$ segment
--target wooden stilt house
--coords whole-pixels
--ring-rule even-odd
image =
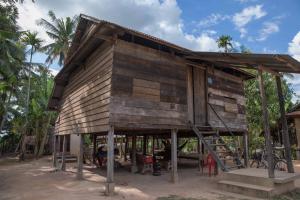
[[[146,34],[123,27],[116,24],[81,15],[74,39],[63,68],[55,78],[55,86],[49,104],[49,109],[58,111],[59,115],[55,127],[56,135],[81,134],[108,134],[108,194],[113,188],[113,155],[112,150],[114,134],[170,134],[172,129],[172,153],[173,179],[176,179],[176,142],[177,135],[196,136],[203,140],[205,133],[217,130],[219,135],[244,135],[247,144],[247,125],[245,113],[244,81],[255,77],[240,68],[241,64],[253,61],[257,67],[261,62],[270,61],[273,65],[274,57],[252,54],[253,58],[244,58],[243,55],[205,52],[194,52]],[[293,62],[297,66],[292,68],[295,72],[300,72],[299,63],[286,56],[280,56],[277,60],[287,65],[286,62]],[[213,152],[212,148],[208,146],[209,150]],[[268,72],[273,72],[271,68]],[[226,170],[226,166],[221,167]]]

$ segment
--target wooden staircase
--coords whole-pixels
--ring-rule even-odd
[[[241,161],[239,157],[239,154],[237,150],[232,150],[229,146],[222,138],[217,130],[201,130],[202,127],[196,126],[194,124],[190,124],[193,131],[202,142],[205,148],[207,149],[214,159],[216,161],[223,171],[227,172],[234,169],[244,168],[244,166]],[[233,145],[229,145],[231,146],[235,146],[234,143]]]

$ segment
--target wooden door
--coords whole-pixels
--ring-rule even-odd
[[[207,89],[206,84],[207,86],[206,70],[200,68],[194,67],[189,67],[188,72],[188,104],[189,120],[195,124],[196,125],[202,126],[206,125],[207,121]]]

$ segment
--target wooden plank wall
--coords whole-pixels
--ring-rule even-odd
[[[139,129],[148,128],[156,129],[171,128],[186,126],[187,120],[187,92],[186,73],[187,69],[184,60],[172,55],[139,45],[119,40],[114,49],[114,56],[112,82],[112,95],[110,107],[110,123],[117,128],[135,128]]]
[[[246,117],[245,112],[245,105],[244,86],[242,78],[214,69],[208,69],[208,98],[209,102],[220,116],[225,122],[228,127],[234,130],[240,130],[242,131],[247,129]],[[224,128],[224,126],[214,113],[210,107],[208,107],[209,122],[211,126],[219,128]]]
[[[89,133],[106,131],[108,130],[109,114],[109,109],[111,86],[112,67],[113,59],[113,47],[107,44],[103,44],[88,58],[84,64],[79,67],[71,74],[68,85],[65,88],[60,106],[60,113],[56,125],[56,133],[61,134],[84,133]]]

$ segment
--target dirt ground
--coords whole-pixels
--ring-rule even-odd
[[[84,180],[77,180],[76,177],[74,164],[67,164],[67,169],[65,172],[59,171],[54,172],[51,164],[50,157],[45,157],[39,160],[34,160],[19,163],[16,158],[8,157],[10,158],[0,159],[0,200],[54,200],[79,200],[126,199],[130,200],[139,199],[175,199],[186,200],[190,199],[205,200],[246,200],[255,198],[248,198],[244,196],[221,192],[217,190],[217,185],[218,177],[213,177],[203,176],[195,169],[179,168],[179,183],[173,184],[169,182],[170,173],[164,171],[162,175],[156,177],[149,174],[144,175],[138,174],[130,174],[127,170],[122,168],[115,171],[116,195],[109,197],[104,196],[105,177],[106,173],[105,169],[98,169],[94,167],[86,165],[84,169]],[[300,173],[300,162],[294,164]],[[300,179],[295,183],[300,188]]]

